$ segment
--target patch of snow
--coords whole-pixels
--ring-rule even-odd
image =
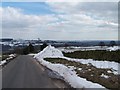
[[[43,49],[44,50],[38,53],[38,54],[34,56],[34,58],[38,58],[41,59],[39,58],[43,59],[41,58],[52,57],[63,57],[63,56],[62,52],[54,47],[53,47],[50,45],[48,46],[47,47]]]
[[[102,50],[115,51],[119,49],[120,49],[120,46],[108,47],[110,46],[105,46],[101,48],[101,46],[95,46],[83,47],[79,47],[71,46],[66,48],[64,47],[59,47],[58,49],[66,53],[68,53],[76,51],[82,51],[95,50]]]
[[[102,73],[101,77],[103,77],[107,79],[108,78],[110,77]]]
[[[14,59],[12,58],[14,57],[10,57],[6,58],[6,60]]]
[[[30,56],[35,56],[37,54],[29,53],[31,54],[27,54]]]
[[[15,54],[10,54],[9,57],[15,57]]]
[[[91,69],[88,69],[88,71],[91,71]]]
[[[81,71],[82,69],[83,68],[79,68],[77,69]]]
[[[120,47],[118,46],[114,46],[112,47],[108,47],[107,50],[111,51],[115,51],[120,49]]]
[[[91,64],[97,68],[110,69],[112,69],[114,74],[117,75],[115,74],[120,74],[120,68],[119,70],[120,64],[116,62],[111,61],[113,62],[107,61],[99,61],[91,59],[77,59],[65,57],[61,57],[61,58],[71,61],[79,62],[83,64],[89,64],[87,65]]]
[[[92,73],[91,76],[94,76]]]
[[[112,73],[112,71],[108,70],[107,73]]]
[[[68,68],[72,71],[73,71],[77,68],[73,66],[72,66],[68,66]]]
[[[116,75],[120,74],[120,69],[119,71],[113,70],[113,73]]]
[[[6,63],[6,60],[2,60],[4,61],[0,61],[0,66]]]

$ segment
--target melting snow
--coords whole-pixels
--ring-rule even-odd
[[[77,69],[81,71],[82,69],[83,68],[79,68]]]
[[[101,77],[108,78],[110,77],[102,73]]]
[[[67,81],[72,87],[77,88],[106,88],[104,87],[103,86],[96,83],[95,83],[88,81],[87,80],[77,76],[75,72],[76,71],[71,70],[66,66],[62,64],[53,64],[49,62],[44,60],[44,58],[49,57],[63,57],[63,56],[62,52],[55,48],[49,45],[50,46],[48,46],[42,51],[33,57],[35,58],[43,65],[58,73],[62,76],[64,77],[65,81]]]
[[[106,72],[111,73],[113,72],[109,70]]]
[[[96,67],[99,68],[105,68],[112,69],[114,74],[117,75],[115,74],[120,74],[120,68],[119,70],[120,64],[116,62],[104,61],[99,61],[91,59],[77,59],[65,57],[61,57],[67,60],[78,62],[82,63],[83,64],[89,64],[87,65],[91,64]]]
[[[120,49],[120,47],[118,46],[113,46],[115,47],[110,47],[106,49],[110,51],[115,51]]]
[[[6,60],[4,60],[0,62],[0,65],[2,65],[6,63]]]

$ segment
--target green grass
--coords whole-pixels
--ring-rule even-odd
[[[118,85],[120,85],[120,82],[118,82],[118,78],[120,78],[120,76],[116,75],[112,74],[114,73],[109,73],[107,72],[108,70],[113,71],[110,69],[103,69],[97,68],[91,65],[83,64],[77,62],[71,61],[65,60],[67,59],[55,58],[45,58],[45,60],[50,62],[53,63],[57,64],[58,63],[63,64],[67,66],[72,66],[76,67],[75,71],[77,72],[78,76],[83,77],[81,78],[85,78],[90,81],[101,84],[102,85],[109,89],[118,88]],[[100,77],[100,76],[102,73],[111,77],[107,79],[105,78]],[[77,70],[80,68],[82,68],[82,70]],[[91,71],[88,70],[91,69]],[[91,76],[92,75],[94,76]]]
[[[64,56],[72,58],[85,59],[89,59],[100,60],[113,61],[120,63],[120,50],[116,51],[113,51],[109,52],[111,51],[99,50],[95,50],[91,51],[77,51],[69,53],[64,53],[63,51]]]

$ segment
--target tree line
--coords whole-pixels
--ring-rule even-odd
[[[117,45],[115,41],[110,41],[109,46],[113,46],[112,47]],[[98,44],[98,45],[102,47],[107,45],[102,41]]]
[[[31,53],[38,53],[38,52],[43,50],[47,45],[48,47],[47,43],[43,43],[43,45],[38,45],[36,49],[36,46],[33,46],[30,42],[29,45],[22,48],[17,47],[14,52],[14,53],[19,54],[24,54],[25,55]]]

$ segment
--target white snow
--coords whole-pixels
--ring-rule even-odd
[[[5,64],[7,61],[8,60],[12,59],[17,55],[15,54],[10,54],[9,57],[2,61],[0,61],[0,66]]]
[[[17,55],[15,54],[10,54],[9,57],[15,57]]]
[[[42,51],[33,57],[35,58],[43,65],[49,68],[55,72],[59,73],[63,78],[64,76],[65,81],[69,83],[72,87],[77,88],[106,88],[104,87],[103,86],[96,83],[95,83],[88,81],[87,80],[80,77],[76,75],[75,71],[74,71],[70,69],[66,66],[62,64],[53,64],[49,62],[44,60],[45,57],[63,57],[63,56],[62,52],[57,49],[56,49],[53,47],[49,45],[50,46],[48,46]],[[72,68],[74,68],[73,66]]]
[[[107,61],[101,61],[90,59],[76,59],[72,58],[64,57],[61,51],[55,48],[50,45],[48,46],[42,51],[34,56],[34,57],[39,59],[42,58],[51,57],[52,58],[57,57],[72,61],[74,61],[84,64],[89,64],[87,65],[91,64],[97,68],[101,68],[106,69],[107,68],[108,69],[112,69],[114,74],[116,74],[114,75],[120,74],[120,68],[119,70],[120,64],[119,63],[112,61],[113,62]]]
[[[107,73],[112,73],[112,71],[108,70]]]
[[[31,56],[35,56],[37,54],[31,53],[27,55]]]
[[[69,47],[65,48],[67,47],[59,47],[58,49],[61,51],[65,52],[65,53],[77,51],[82,51],[95,50],[102,50],[113,51],[120,50],[120,46],[108,47],[110,46],[105,46],[101,48],[101,46],[96,46],[82,47],[76,47],[73,46]]]
[[[73,71],[77,68],[73,66],[72,66],[68,66],[68,68],[72,71]]]
[[[114,46],[112,47],[108,47],[107,50],[111,51],[115,51],[120,49],[120,47],[118,46]]]
[[[117,75],[115,74],[120,74],[120,68],[119,70],[120,64],[116,62],[111,61],[113,62],[107,61],[99,61],[91,59],[77,59],[65,57],[60,57],[65,59],[68,60],[78,62],[84,64],[89,64],[87,65],[91,64],[96,67],[98,68],[102,68],[106,69],[104,68],[111,69],[112,69],[114,74]]]
[[[88,71],[91,71],[91,69],[88,69]]]
[[[77,69],[81,71],[82,69],[83,68],[79,68]]]
[[[107,79],[108,78],[110,77],[102,73],[101,77],[103,77]]]
[[[53,47],[50,45],[48,46],[47,47],[43,49],[44,50],[38,53],[38,54],[34,56],[34,58],[38,58],[41,59],[39,58],[43,59],[41,58],[52,57],[63,57],[63,56],[62,52],[54,47]]]
[[[4,61],[0,61],[0,66],[6,63],[6,60],[2,60]]]
[[[92,73],[90,76],[94,76]]]
[[[62,64],[53,64],[44,60],[40,58],[40,59],[37,60],[43,65],[58,73],[62,76],[64,77],[65,81],[67,81],[72,87],[77,88],[106,88],[96,83],[91,83],[93,82],[87,81],[87,80],[77,76],[75,72],[72,70],[71,70],[67,67]]]

